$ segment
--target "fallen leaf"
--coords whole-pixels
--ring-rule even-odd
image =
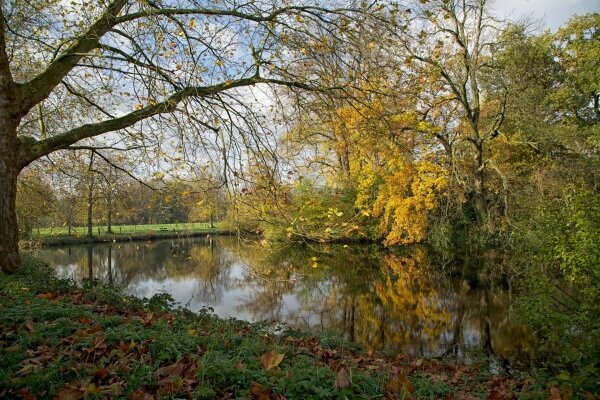
[[[493,389],[488,393],[487,400],[501,400],[502,398],[502,397],[497,389]]]
[[[253,399],[258,400],[269,400],[270,398],[271,391],[263,386],[256,382],[252,382],[250,390],[251,395]]]
[[[416,360],[412,362],[411,361],[411,365],[415,367],[419,367],[423,364],[424,360],[422,359],[418,359]]]
[[[29,332],[33,332],[34,330],[34,324],[32,320],[27,320],[24,325],[25,329],[29,331]]]
[[[406,394],[414,392],[414,387],[411,381],[402,373],[399,373],[396,377],[389,381],[386,387],[386,392],[390,395],[398,397],[402,394],[406,395]]]
[[[550,400],[562,400],[562,396],[559,388],[555,386],[554,386],[550,388]]]
[[[55,398],[55,400],[78,400],[83,398],[85,393],[84,389],[69,386],[60,391]]]
[[[269,352],[264,354],[260,358],[260,364],[263,369],[268,370],[272,369],[278,366],[283,360],[285,355],[277,353],[273,350]]]
[[[29,388],[25,387],[26,388],[22,388],[15,392],[14,393],[22,397],[23,397],[24,400],[35,400],[35,396],[29,392]]]
[[[163,382],[157,392],[158,393],[159,397],[166,396],[171,396],[176,393],[182,388],[183,384],[183,382],[179,380],[174,381],[172,380],[167,382]]]
[[[105,379],[110,375],[110,371],[106,368],[102,368],[100,369],[99,369],[94,372],[94,376],[101,380]]]
[[[338,372],[334,383],[334,388],[339,389],[347,388],[351,385],[350,376],[348,372],[345,368],[342,367]]]
[[[140,389],[139,389],[129,394],[131,395],[128,396],[128,400],[154,400],[154,396]]]
[[[50,300],[55,298],[55,295],[52,293],[41,293],[36,296],[37,298],[41,298]]]
[[[105,352],[107,348],[106,341],[106,337],[104,336],[97,336],[93,341],[90,348],[86,350],[90,353],[98,353],[100,354]]]
[[[154,400],[154,396],[140,389],[139,389],[129,394],[131,395],[128,396],[128,400]]]

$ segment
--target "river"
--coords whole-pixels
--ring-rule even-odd
[[[208,237],[201,238],[170,239],[147,242],[106,243],[45,248],[40,251],[40,257],[55,267],[59,276],[72,278],[78,282],[91,277],[105,285],[119,286],[132,296],[147,297],[166,292],[182,305],[194,311],[209,306],[220,317],[231,317],[253,322],[284,323],[294,328],[333,332],[361,344],[368,349],[384,350],[413,357],[464,356],[475,350],[485,350],[505,358],[526,360],[531,354],[531,336],[518,321],[510,301],[510,293],[506,286],[477,274],[464,274],[469,268],[449,264],[439,257],[433,257],[425,247],[386,249],[376,245],[356,244],[282,245],[273,249],[257,240],[245,240],[234,237]]]

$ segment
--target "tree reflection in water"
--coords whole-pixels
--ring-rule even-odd
[[[416,356],[452,355],[463,356],[469,348],[479,348],[504,356],[529,356],[530,336],[515,320],[508,299],[509,292],[487,277],[458,277],[434,259],[426,248],[417,246],[391,250],[372,245],[351,245],[285,246],[269,251],[256,241],[242,242],[233,237],[215,238],[195,238],[52,248],[43,250],[41,256],[56,267],[59,274],[80,281],[90,277],[104,284],[122,287],[135,296],[146,297],[165,291],[192,310],[207,306],[213,307],[218,315],[256,321],[283,322],[297,328],[335,331],[370,348],[396,351]]]

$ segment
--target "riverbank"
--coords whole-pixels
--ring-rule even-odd
[[[236,232],[223,228],[218,225],[210,227],[208,223],[195,223],[193,224],[162,224],[140,225],[118,225],[112,227],[112,233],[107,233],[106,226],[99,226],[94,228],[95,235],[89,237],[83,233],[85,229],[81,227],[68,229],[64,227],[56,228],[44,228],[35,231],[30,240],[22,241],[26,246],[34,244],[38,244],[46,247],[79,244],[99,243],[108,242],[128,242],[187,237],[200,237],[208,235],[234,235]]]
[[[13,276],[0,275],[0,398],[51,398],[66,399],[119,397],[133,399],[170,398],[250,398],[260,399],[351,398],[435,398],[456,399],[489,398],[496,399],[561,397],[561,389],[551,380],[527,373],[516,373],[511,376],[492,373],[487,358],[467,365],[441,360],[411,360],[404,357],[390,357],[374,352],[367,352],[335,335],[312,336],[296,331],[274,332],[267,326],[232,320],[223,320],[206,311],[196,314],[174,307],[168,297],[161,296],[146,300],[125,296],[114,289],[87,284],[82,288],[54,277],[51,268],[25,254],[23,268]]]

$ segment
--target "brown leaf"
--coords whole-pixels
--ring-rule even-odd
[[[34,324],[32,320],[27,320],[24,325],[25,329],[29,331],[29,332],[33,332],[34,330]]]
[[[20,396],[25,400],[35,400],[35,396],[29,392],[29,388],[25,387],[26,388],[22,388],[15,392],[14,393]]]
[[[182,387],[184,383],[179,380],[175,381],[163,382],[162,383],[160,387],[157,392],[160,398],[162,396],[172,395],[179,391]]]
[[[55,295],[53,293],[49,293],[50,292],[46,293],[41,293],[36,296],[37,298],[41,298],[50,300],[55,299]]]
[[[131,395],[128,396],[128,400],[154,400],[154,396],[140,389],[139,389],[129,394]]]
[[[559,388],[555,386],[554,386],[550,388],[550,400],[562,400],[562,396]]]
[[[179,376],[183,373],[185,366],[182,362],[176,362],[163,367],[162,367],[155,371],[155,376],[158,377],[167,377],[169,378],[173,376]]]
[[[256,382],[252,382],[250,390],[251,395],[253,399],[258,400],[268,400],[270,399],[271,391],[272,390],[268,389]]]
[[[165,315],[165,313],[159,312],[148,312],[141,321],[145,324],[144,325],[148,326],[152,325],[155,321],[159,319]]]
[[[275,349],[269,352],[264,354],[260,357],[260,364],[263,369],[268,370],[277,367],[281,363],[284,358],[285,354],[280,354],[275,352]]]
[[[105,379],[110,375],[110,371],[106,368],[102,368],[97,370],[96,370],[93,375],[99,379],[101,380]]]
[[[334,384],[334,388],[338,389],[345,388],[349,387],[351,385],[350,378],[348,371],[344,368],[343,367],[338,371]]]
[[[97,353],[101,354],[105,352],[107,348],[106,341],[106,337],[104,336],[98,336],[96,337],[95,337],[90,347],[90,348],[86,350],[90,353]]]
[[[54,399],[57,400],[78,400],[83,398],[85,393],[85,390],[75,387],[69,386],[62,389]]]
[[[90,317],[86,316],[82,316],[78,318],[77,321],[81,323],[81,324],[88,325],[92,324],[93,320]]]
[[[488,393],[487,400],[502,400],[502,397],[497,389],[493,389]]]
[[[386,392],[390,395],[398,396],[402,394],[413,393],[414,391],[414,387],[411,381],[402,373],[399,373],[395,379],[390,380],[386,386]]]

